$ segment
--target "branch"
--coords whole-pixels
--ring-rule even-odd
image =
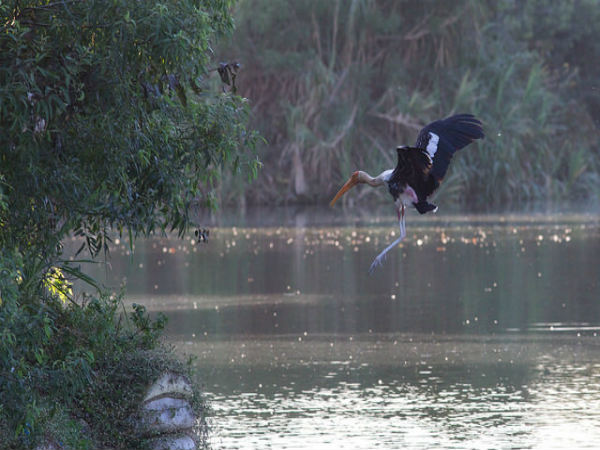
[[[380,153],[384,158],[391,168],[392,167],[393,167],[395,163],[389,155],[389,153],[385,151],[382,147],[379,142],[378,142],[369,134],[363,131],[363,134],[370,140],[372,144]]]
[[[324,146],[330,148],[335,148],[339,143],[345,136],[351,128],[354,122],[358,107],[355,105],[352,111],[351,115],[349,119],[341,131],[331,142],[327,143],[327,142],[323,143]]]
[[[404,35],[404,40],[417,40],[426,35],[430,33],[430,31],[424,28],[425,23],[426,23],[432,15],[431,13],[425,16],[423,20],[410,30]]]
[[[369,113],[369,115],[386,120],[392,123],[402,125],[419,131],[422,127],[421,125],[413,121],[409,116],[399,113],[395,116],[390,114],[376,113]]]

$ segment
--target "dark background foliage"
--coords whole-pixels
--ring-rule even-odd
[[[457,156],[439,196],[468,205],[491,204],[497,206],[515,201],[595,198],[600,193],[598,129],[600,125],[598,76],[600,72],[600,10],[595,0],[581,0],[557,3],[542,1],[372,1],[368,0],[287,2],[283,0],[247,0],[240,2],[235,14],[237,29],[222,53],[244,59],[244,75],[239,92],[252,100],[254,123],[270,143],[262,149],[261,160],[265,165],[259,180],[245,194],[255,202],[327,201],[352,171],[360,168],[376,174],[395,165],[393,149],[398,145],[414,143],[419,128],[429,122],[453,113],[470,112],[484,120],[487,139]],[[386,193],[366,189],[360,196],[385,198]]]

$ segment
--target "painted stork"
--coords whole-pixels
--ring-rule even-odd
[[[400,228],[400,237],[382,251],[374,260],[369,270],[371,274],[375,268],[383,263],[386,254],[400,242],[406,235],[405,224],[405,206],[412,204],[420,214],[437,211],[437,206],[428,202],[428,198],[432,195],[439,186],[447,170],[454,153],[463,148],[475,140],[484,138],[482,123],[471,114],[458,114],[429,124],[420,131],[414,147],[402,146],[397,148],[398,162],[396,167],[385,171],[374,178],[363,171],[356,171],[337,193],[330,203],[331,207],[346,191],[359,184],[367,184],[374,187],[386,184],[394,200]]]

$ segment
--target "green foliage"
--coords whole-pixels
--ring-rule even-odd
[[[256,136],[245,127],[249,108],[243,99],[215,87],[209,80],[214,68],[210,66],[211,48],[216,37],[232,29],[228,0],[147,2],[135,3],[121,0],[112,2],[96,1],[47,2],[23,1],[0,5],[0,143],[2,199],[6,207],[1,209],[0,244],[35,256],[46,263],[45,271],[50,269],[49,263],[60,251],[60,239],[72,232],[84,237],[93,256],[105,250],[110,229],[146,234],[155,230],[175,229],[182,235],[190,224],[189,208],[198,199],[207,202],[212,198],[208,193],[220,171],[256,166],[256,161],[245,150],[253,148]]]
[[[569,91],[571,98],[587,109],[591,117],[595,118],[597,127],[600,114],[600,89],[598,85],[598,75],[600,71],[600,46],[599,33],[600,11],[597,0],[580,0],[551,5],[543,0],[536,0],[525,2],[506,2],[503,14],[511,32],[519,39],[527,42],[528,46],[544,58],[544,63],[554,71],[575,71],[578,77],[570,80]]]
[[[223,173],[245,171],[254,176],[259,165],[253,152],[258,136],[247,128],[249,108],[245,99],[235,95],[238,64],[215,65],[211,58],[216,40],[232,30],[231,0],[109,1],[54,1],[22,0],[0,3],[0,229],[0,431],[3,449],[31,448],[49,437],[68,448],[88,448],[95,442],[104,447],[131,448],[136,444],[129,439],[127,418],[139,402],[140,391],[149,380],[167,367],[184,370],[159,344],[165,317],[150,321],[143,307],[137,305],[129,316],[121,316],[122,302],[100,293],[98,298],[75,296],[70,279],[78,278],[99,289],[98,284],[79,269],[79,261],[63,261],[61,239],[74,233],[94,257],[107,250],[110,232],[127,233],[130,239],[156,231],[175,230],[182,236],[191,224],[190,209],[199,203],[214,204],[214,187]]]
[[[64,304],[59,298],[47,296],[44,303],[36,310],[18,300],[17,268],[11,266],[13,259],[2,259],[3,304],[0,310],[0,393],[0,431],[3,437],[3,448],[12,449],[32,448],[42,440],[50,437],[67,448],[92,448],[92,441],[102,448],[134,448],[138,445],[130,418],[136,411],[149,380],[156,379],[165,369],[187,373],[186,367],[175,359],[169,351],[160,347],[160,337],[166,321],[163,315],[151,321],[142,306],[136,305],[127,317],[119,314],[123,307],[120,297],[86,297],[82,305],[71,303]],[[195,402],[198,409],[205,408],[202,402]]]
[[[73,296],[72,283],[67,280],[64,275],[62,270],[53,266],[45,276],[42,281],[43,284],[52,296],[56,296],[64,303]]]
[[[596,0],[582,0],[561,5],[547,2],[479,1],[322,1],[242,0],[236,13],[237,28],[230,42],[222,48],[223,53],[244,55],[245,68],[239,92],[253,100],[254,121],[270,144],[261,151],[264,166],[261,182],[250,187],[249,198],[262,202],[308,199],[323,201],[330,198],[352,171],[359,168],[376,174],[395,165],[394,147],[414,142],[418,129],[430,121],[459,112],[472,112],[483,119],[487,138],[457,155],[439,194],[446,199],[472,203],[505,204],[514,201],[600,195],[598,121],[598,91],[600,12]],[[388,195],[384,191],[364,190],[365,198]]]

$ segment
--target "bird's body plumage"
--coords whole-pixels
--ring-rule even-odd
[[[385,254],[405,237],[404,218],[404,210],[406,205],[413,204],[419,213],[424,214],[431,211],[436,211],[437,207],[429,203],[428,199],[438,188],[448,169],[451,159],[455,152],[463,148],[475,140],[484,138],[482,123],[471,114],[459,114],[433,122],[425,126],[419,133],[414,147],[403,146],[397,148],[398,163],[395,168],[384,171],[378,176],[374,178],[362,171],[354,172],[351,177],[335,196],[330,205],[334,204],[340,196],[357,184],[364,183],[374,186],[387,185],[388,189],[394,200],[398,214],[401,232],[399,238],[379,255],[372,264],[371,269],[381,264]]]
[[[423,128],[420,132],[414,147],[397,147],[398,163],[388,183],[392,196],[407,186],[412,187],[417,194],[419,204],[423,205],[439,186],[445,175],[450,163],[453,154],[473,141],[484,137],[481,121],[469,114],[458,114],[445,119],[433,122]],[[419,212],[423,213],[419,206],[415,205]]]

